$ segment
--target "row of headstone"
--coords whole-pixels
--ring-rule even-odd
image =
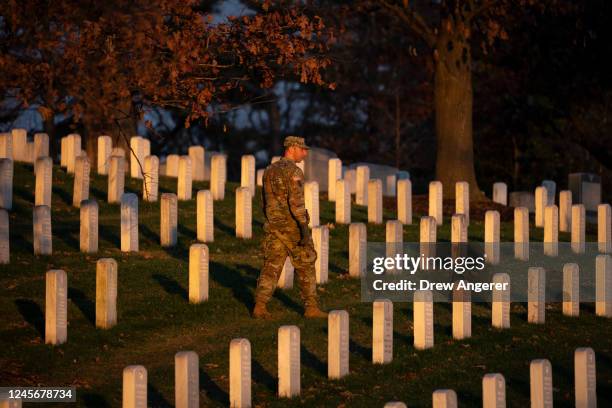
[[[49,136],[45,133],[35,133],[33,143],[28,142],[26,129],[12,129],[11,132],[4,133],[0,133],[0,158],[7,158],[17,162],[34,163],[38,158],[49,156]]]
[[[121,219],[121,251],[138,251],[138,198],[133,194],[125,194],[122,198]],[[596,258],[596,313],[602,316],[612,316],[612,303],[607,300],[612,292],[612,262],[609,255],[601,255]],[[98,248],[98,207],[95,200],[84,200],[81,205],[81,220],[80,247],[83,252],[96,252]],[[357,277],[365,272],[367,234],[364,224],[351,224],[349,231],[349,275]],[[529,298],[534,300],[529,302],[528,321],[535,323],[544,323],[545,271],[541,268],[529,268]],[[175,246],[177,239],[177,200],[175,194],[162,194],[160,236],[162,246]],[[48,206],[36,206],[34,213],[34,254],[52,254],[50,210]],[[318,256],[315,267],[318,284],[327,282],[328,269],[329,233],[327,225],[313,228],[313,239]],[[578,307],[577,281],[577,272],[569,272],[576,267],[567,265],[564,269],[564,294],[568,296],[564,301],[564,310]],[[387,243],[395,245],[387,256],[394,256],[402,242],[402,225],[397,221],[387,221]],[[456,243],[467,242],[465,219],[463,214],[459,214],[452,217],[452,242]],[[499,214],[491,210],[486,216],[485,227],[485,242],[489,241],[491,236],[499,233]],[[435,220],[431,217],[423,217],[421,228],[421,242],[435,242]],[[292,287],[293,275],[285,272],[279,281],[279,287]],[[4,235],[8,235],[8,217],[4,216],[2,228]],[[240,188],[246,201],[250,203],[250,194],[247,188]],[[3,259],[9,260],[8,249],[5,249]],[[207,191],[202,191],[202,200],[206,199]]]
[[[485,216],[485,241],[489,262],[498,263],[499,225],[499,213],[490,210]],[[252,213],[250,193],[240,196],[240,187],[237,192],[239,196],[236,202],[237,232],[238,236],[245,238],[250,238],[252,233],[251,228]],[[212,201],[207,199],[209,193],[198,193],[201,203],[198,207],[198,230],[203,232],[198,234],[200,241],[207,242],[212,241]],[[548,206],[544,233],[545,252],[550,255],[555,255],[558,241],[558,231],[556,211],[556,206]],[[584,211],[582,205],[575,205],[572,210],[575,214],[572,230],[572,247],[576,253],[584,253]],[[603,203],[600,207],[599,228],[598,237],[600,249],[604,252],[610,247],[610,206]],[[515,213],[515,242],[523,244],[519,249],[529,242],[528,214],[525,208],[516,208]],[[430,224],[434,217],[424,217],[421,221],[421,242],[435,242],[435,229],[437,225]],[[97,227],[97,204],[89,200],[80,200],[86,202],[88,206],[82,218],[86,222]],[[466,237],[459,240],[453,237],[452,242],[466,242],[467,236],[467,227],[462,219],[455,217],[456,221],[451,229],[452,235],[459,234]],[[36,197],[50,197],[50,190],[43,191],[48,184],[40,181]],[[48,229],[50,232],[50,219],[48,223],[44,214],[46,210],[40,209],[35,211],[39,216],[44,225],[48,224]],[[37,176],[38,180],[45,180],[49,172],[41,165],[41,170]],[[97,245],[81,245],[83,252],[91,252],[97,250]],[[75,203],[79,194],[79,177],[75,177]],[[35,233],[35,242],[50,241],[45,239],[42,235]],[[89,236],[81,239],[97,243],[97,236]],[[35,231],[42,233],[42,226],[35,225]],[[127,241],[122,241],[122,247],[128,248]],[[167,246],[176,245],[174,241],[162,245]],[[89,227],[82,225],[83,231],[90,231]],[[134,196],[137,213],[137,198],[133,194],[127,197]],[[41,202],[51,200],[40,198]],[[162,221],[162,230],[166,222]],[[523,258],[518,253],[516,257]],[[247,187],[241,191],[248,191]],[[89,190],[83,186],[84,191]],[[343,200],[339,199],[337,204]],[[80,170],[77,173],[85,172]]]
[[[300,395],[300,334],[298,326],[281,326],[278,333],[278,396],[289,398]],[[252,378],[251,345],[248,339],[238,338],[230,341],[229,366],[229,407],[244,408],[252,406]],[[175,407],[193,408],[199,406],[199,357],[194,351],[182,351],[175,354]],[[574,350],[574,373],[575,407],[580,408],[590,408],[597,406],[596,377],[596,363],[595,354],[592,348],[585,347]],[[328,374],[331,379],[341,378],[348,373],[348,314],[344,311],[335,311],[330,314],[328,336]],[[548,359],[537,359],[530,362],[530,394],[531,406],[537,408],[549,408],[553,406],[552,367]],[[123,407],[138,408],[147,406],[147,372],[145,366],[127,366],[123,372]],[[504,376],[500,373],[484,374],[482,381],[482,408],[502,408],[506,406],[506,384]],[[457,395],[453,389],[438,389],[432,393],[432,408],[457,408]],[[394,401],[385,404],[385,408],[396,408],[407,407],[403,402]]]
[[[46,318],[45,341],[51,344],[61,344],[67,340],[67,280],[65,272],[61,270],[47,271],[46,286]],[[300,364],[299,359],[300,351],[299,328],[292,326],[284,326],[279,329],[279,396],[291,397],[300,394]],[[111,259],[102,259],[97,262],[96,285],[96,326],[104,328],[112,327],[116,322],[116,289],[117,263]],[[334,311],[329,314],[328,345],[328,377],[333,378],[341,378],[348,373],[348,314],[344,311]],[[380,300],[373,303],[373,363],[389,363],[393,358],[393,306],[390,301]],[[237,387],[230,391],[231,406],[249,406],[236,404],[250,404],[249,393],[245,387],[250,387],[250,376],[246,376],[251,346],[243,340],[232,341],[230,369],[232,373],[230,383]],[[433,316],[432,295],[430,291],[420,291],[415,298],[414,313],[415,349],[425,349],[433,346]],[[588,400],[593,397],[594,355],[586,349],[578,349],[576,356],[576,373],[588,370],[589,375],[577,376],[577,386],[576,401]],[[207,269],[207,248],[199,243],[190,249],[190,300],[191,298],[191,279],[202,275]],[[550,369],[546,370],[546,364],[539,362],[532,365],[532,399],[542,400],[541,385],[540,379],[550,374]],[[181,371],[193,366],[193,357],[181,353],[176,360],[183,363]],[[182,387],[182,392],[177,392],[180,396],[193,395],[193,391],[186,393]],[[545,293],[540,283],[536,283],[538,293]],[[133,383],[128,380],[129,386],[123,390],[133,391]],[[539,314],[532,311],[530,302],[529,316]],[[541,303],[536,303],[532,308],[541,309]],[[534,372],[537,379],[534,395]],[[190,375],[180,377],[186,382]],[[608,258],[608,274],[610,262]]]
[[[278,397],[290,398],[301,394],[300,368],[301,364],[300,329],[296,326],[281,326],[278,331]],[[246,338],[232,339],[230,344],[229,383],[229,406],[238,408],[251,407],[252,403],[251,382],[251,344]],[[328,320],[328,378],[339,379],[349,374],[349,317],[347,311],[338,310],[330,312]],[[199,407],[198,355],[192,351],[183,351],[175,354],[175,406],[180,407]],[[147,407],[147,372],[144,366],[127,366],[123,372],[123,407]]]
[[[572,214],[575,205],[581,205],[585,214],[582,218],[586,219],[587,215],[597,213],[601,205],[606,205],[601,203],[600,185],[598,183],[596,187],[591,187],[590,190],[598,190],[598,194],[591,192],[589,198],[584,197],[585,193],[573,192],[576,188],[572,190],[563,190],[559,192],[559,200],[558,205],[559,217],[559,231],[564,232],[571,232],[572,224]],[[544,180],[541,186],[536,187],[534,197],[535,223],[536,227],[544,227],[545,210],[549,206],[555,206],[555,196],[556,186],[554,182],[549,180]],[[594,183],[585,183],[594,185]],[[582,194],[582,196],[577,195]]]
[[[596,362],[594,350],[588,347],[576,348],[574,355],[574,384],[575,404],[576,408],[593,408],[597,406],[596,378]],[[537,359],[530,362],[530,403],[532,408],[553,408],[553,400],[552,367],[548,359]],[[504,376],[500,373],[491,373],[483,375],[482,384],[482,408],[506,408],[506,384]],[[454,390],[446,389],[434,390],[432,397],[432,408],[457,408],[457,396]],[[393,401],[385,404],[385,408],[407,408],[403,402]]]
[[[142,178],[145,158],[150,155],[150,141],[137,135],[130,140],[133,160],[130,160],[131,177]],[[80,136],[75,133],[62,139],[62,165],[66,167],[69,172],[73,172],[75,158],[81,155],[81,145]],[[543,210],[547,203],[554,204],[556,184],[550,180],[544,180],[540,189],[536,189],[536,226],[542,226]],[[367,205],[367,192],[370,173],[370,167],[366,165],[358,165],[355,169],[354,181],[355,187],[357,205]],[[583,196],[587,195],[600,197],[600,184],[596,181],[585,178],[583,173],[570,175],[570,183],[573,190],[583,191],[578,202],[583,201]],[[198,181],[204,179],[204,149],[200,146],[190,146],[189,155],[192,165],[192,179]],[[109,136],[100,136],[98,142],[98,174],[105,174],[108,168],[109,157],[112,147],[112,142]],[[332,180],[338,180],[342,175],[341,161],[335,157],[328,160],[328,180],[330,201],[335,200],[335,184]],[[457,184],[457,208],[456,212],[468,214],[467,220],[469,225],[469,198],[469,186],[463,182]],[[249,186],[252,192],[254,183],[254,157],[246,154],[243,158],[243,174],[241,178],[241,186]],[[37,154],[34,160],[48,155],[48,137],[44,134],[38,134],[35,138],[35,143]],[[395,180],[407,179],[401,171],[391,177],[386,177],[383,189],[386,195],[395,195],[397,185]],[[495,183],[493,187],[493,200],[502,204],[507,205],[507,186],[503,183]],[[168,156],[167,175],[178,177],[181,158],[177,155]],[[22,139],[24,132],[16,129],[17,138]],[[592,204],[586,204],[586,211],[593,211]],[[566,223],[562,221],[561,231],[565,231]],[[584,192],[598,189],[599,194]],[[560,193],[565,196],[572,191],[567,190]],[[2,134],[11,136],[3,139],[12,140],[12,134]],[[429,198],[437,203],[438,198],[437,193],[435,198]],[[440,225],[440,219],[436,215],[436,219]],[[390,190],[394,194],[386,194]],[[217,173],[224,173],[220,169]],[[468,208],[464,209],[466,203]],[[561,213],[565,214],[562,208]],[[429,211],[439,211],[433,209]]]
[[[349,228],[349,275],[358,278],[364,275],[367,257],[367,230],[364,223],[350,223]],[[488,256],[488,262],[499,263],[499,213],[495,211],[488,211],[485,216],[485,249]],[[403,241],[403,232],[402,223],[398,220],[388,220],[386,226],[387,257],[400,252]],[[436,229],[437,225],[434,217],[423,216],[420,223],[420,243],[436,243]],[[452,242],[458,243],[467,242],[467,227],[465,223],[463,214],[453,215],[452,230]]]
[[[67,275],[64,270],[48,270],[46,274],[45,307],[45,343],[56,345],[65,343],[67,339],[67,333],[68,319],[67,314],[68,288]],[[95,321],[96,327],[106,329],[113,327],[117,321],[117,262],[110,258],[103,258],[96,261],[96,288]]]
[[[587,212],[593,212],[597,211],[597,207],[601,202],[601,179],[598,175],[587,173],[571,173],[568,177],[568,190],[559,191],[559,205],[569,197],[569,205],[565,205],[570,208],[572,195],[575,203],[584,205]],[[510,194],[510,205],[514,207],[527,207],[532,211],[531,207],[534,196],[530,196],[530,192],[514,192]],[[504,182],[493,183],[493,201],[503,205],[508,205],[508,195],[507,186]],[[545,188],[546,203],[540,203],[544,205],[555,204],[555,200],[557,187],[555,181],[549,180],[542,180],[541,187]]]
[[[389,363],[393,357],[393,303],[388,300],[378,300],[373,303],[373,363]],[[430,290],[415,291],[413,305],[414,345],[415,349],[426,349],[434,346],[433,319],[433,296]],[[596,315],[604,317],[612,317],[612,258],[608,255],[599,255],[596,260]],[[528,323],[545,324],[545,300],[546,286],[545,269],[537,267],[528,270]],[[510,328],[510,276],[504,273],[496,273],[491,280],[496,284],[492,292],[492,326],[501,329]],[[460,340],[471,337],[471,306],[470,291],[456,289],[453,293],[452,318],[452,326],[453,338]],[[576,317],[579,312],[578,273],[577,264],[567,264],[564,268],[564,289],[563,314]]]
[[[139,136],[130,138],[130,175],[134,178],[143,179],[143,200],[150,202],[158,201],[160,162],[158,157],[150,154],[150,140]],[[177,178],[177,196],[179,200],[192,200],[192,182],[205,180],[205,152],[203,146],[191,146],[187,156],[170,155],[166,158],[165,175]],[[124,191],[126,167],[125,154],[122,149],[117,150],[112,148],[112,142],[109,136],[99,136],[98,141],[98,174],[108,174],[108,203],[118,203]],[[226,178],[226,156],[222,154],[214,154],[211,160],[211,189],[215,200],[223,200]],[[251,173],[246,165],[246,177],[252,179],[252,190],[254,195],[254,161]]]
[[[46,275],[46,287],[45,342],[51,344],[60,344],[66,342],[67,336],[67,277],[64,270],[49,270]],[[114,326],[117,321],[116,299],[117,295],[117,262],[110,258],[102,258],[97,261],[96,268],[96,327],[107,329]],[[208,300],[209,274],[209,254],[208,247],[204,244],[194,244],[190,247],[189,258],[189,302],[198,303]]]
[[[383,220],[383,192],[382,181],[378,179],[369,179],[367,166],[358,167],[359,181],[356,197],[367,206],[368,216],[368,223],[381,224]],[[336,179],[334,188],[329,190],[333,195],[333,201],[335,201],[335,222],[341,224],[351,224],[351,197],[348,179]],[[398,219],[404,224],[412,224],[412,189],[410,179],[397,180],[397,187],[396,191],[397,199],[397,207]],[[315,213],[318,224],[318,196],[311,200],[317,203],[310,205],[316,209]],[[367,185],[363,187],[363,180],[367,180]],[[309,204],[307,201],[307,209]]]
[[[296,326],[281,326],[278,330],[278,397],[291,398],[301,395],[301,348],[300,329]],[[252,406],[252,376],[251,345],[248,339],[237,338],[230,341],[229,364],[229,406],[239,408]],[[340,379],[349,374],[349,314],[343,310],[333,310],[328,315],[328,379]],[[199,357],[194,351],[182,351],[175,354],[175,406],[180,407],[199,407]],[[594,351],[589,347],[575,349],[574,357],[575,401],[576,407],[585,408],[596,406],[596,363]],[[392,358],[392,342],[387,341],[393,334],[393,309],[389,301],[381,301],[374,304],[373,330],[373,363],[389,363]],[[530,362],[530,398],[532,407],[543,408],[552,407],[552,368],[549,360],[537,359]],[[123,373],[123,407],[146,407],[147,372],[143,366],[127,366]],[[499,373],[489,373],[484,376],[482,382],[482,399],[484,408],[502,408],[506,406],[506,383],[503,375]],[[452,389],[440,389],[433,392],[432,401],[434,408],[457,408],[457,395]],[[385,407],[406,407],[402,402],[388,402]]]
[[[138,251],[138,198],[134,193],[121,194],[121,249],[126,252]],[[98,203],[92,199],[86,199],[79,202],[80,212],[80,248],[82,252],[89,253],[98,252]],[[176,246],[177,241],[178,217],[178,209],[177,194],[165,193],[161,197],[160,214],[160,245],[166,247]],[[34,253],[38,255],[50,255],[52,251],[51,213],[49,205],[36,205],[33,214],[33,231]],[[212,202],[210,190],[203,190],[198,193],[197,220],[198,240],[204,242],[212,242],[214,228]],[[0,238],[0,243],[3,247],[7,255],[1,258],[7,263],[9,259],[8,213],[0,219],[0,226],[6,233],[6,239]],[[250,217],[250,207],[241,212],[236,212]],[[42,188],[37,191],[37,197],[43,196]],[[37,177],[43,178],[44,171],[40,171]],[[244,201],[250,204],[250,193]],[[250,228],[250,220],[243,228]]]
[[[73,203],[77,208],[88,195],[88,161],[86,156],[81,156],[76,159],[76,170]],[[50,164],[48,158],[39,159],[38,166],[42,169],[37,176],[37,183],[36,203],[50,203],[50,185],[47,181],[50,177]],[[554,205],[544,210],[549,212],[545,229],[545,250],[550,255],[555,255],[558,241],[558,231],[557,218]],[[572,246],[577,253],[584,252],[584,210],[579,206],[573,206],[572,211],[576,214],[572,229]],[[610,228],[609,215],[609,205],[603,203],[600,207],[599,225],[600,247],[605,248],[610,247],[609,232]],[[515,242],[528,242],[528,219],[520,209],[515,209]],[[380,208],[380,181],[371,179],[371,188],[373,192],[369,198],[375,202],[369,208],[370,218],[378,218],[370,221],[379,221],[381,211],[374,211]],[[405,212],[409,212],[410,206],[400,205],[403,197],[410,202],[410,180],[399,180],[398,185],[398,214],[403,207]],[[438,182],[432,182],[430,199],[431,203],[430,212],[439,217],[439,209],[441,186]],[[311,182],[312,188],[307,188],[307,192],[314,189],[313,193],[307,194],[308,198],[307,203],[313,216],[311,222],[318,225],[316,218],[318,203],[318,194],[313,194],[317,189],[316,182]],[[465,203],[459,204],[464,197],[469,196],[467,183],[457,183],[458,209],[467,213],[466,208],[470,205]],[[245,195],[245,200],[237,200],[236,217],[242,217],[246,220],[252,218],[251,213],[240,210],[243,205],[247,209],[252,205]],[[491,229],[491,234],[485,233],[485,243],[495,244],[499,242],[499,228],[497,221],[496,227]],[[109,177],[109,194],[115,190],[117,194],[122,190],[118,178]],[[116,156],[111,159],[111,173],[113,173],[113,162],[122,162],[122,157]],[[521,232],[527,235],[522,241],[520,228],[523,224],[527,226]],[[251,224],[240,221],[237,226],[244,224],[244,228],[249,228]],[[491,213],[485,217],[485,231],[490,223],[486,221]],[[498,258],[492,253],[489,259],[492,261]],[[350,206],[347,199],[346,212],[350,212]],[[344,201],[340,198],[336,202],[337,207]],[[486,247],[495,250],[496,246],[492,245]],[[337,180],[341,187],[344,180]],[[490,240],[486,237],[496,237]],[[179,191],[181,182],[179,177]],[[519,218],[524,219],[520,223]],[[188,164],[189,160],[183,161]]]
[[[397,181],[411,178],[407,171],[399,171],[392,167],[366,163],[357,163],[348,168],[342,165],[342,161],[331,152],[316,148],[312,148],[305,161],[295,164],[304,171],[306,182],[316,182],[321,192],[327,191],[329,201],[335,201],[336,181],[342,179],[346,179],[348,183],[349,197],[353,194],[357,195],[357,168],[361,168],[359,181],[360,185],[359,199],[360,205],[367,205],[367,192],[363,190],[367,190],[370,179],[377,179],[382,181],[382,196],[396,197]],[[256,186],[262,186],[264,169],[257,169],[256,174]],[[275,155],[270,162],[273,163],[281,158]]]
[[[178,177],[180,169],[179,168],[181,159],[189,158],[190,160],[192,171],[192,181],[205,181],[205,161],[206,153],[203,146],[190,146],[188,149],[188,153],[186,156],[182,156],[175,154],[171,154],[166,157],[165,167],[165,171],[164,175],[170,177]]]

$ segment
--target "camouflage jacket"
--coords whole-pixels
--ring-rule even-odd
[[[264,210],[265,221],[264,226],[265,231],[277,230],[283,232],[292,232],[299,231],[300,224],[309,224],[309,216],[305,207],[304,196],[304,175],[302,171],[292,160],[282,157],[281,159],[267,167],[264,172],[263,178],[262,199]]]

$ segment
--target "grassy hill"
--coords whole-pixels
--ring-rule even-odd
[[[253,202],[253,240],[241,240],[234,237],[234,193],[237,183],[227,183],[226,200],[214,202],[215,241],[210,244],[210,300],[197,306],[188,303],[188,251],[196,236],[195,200],[179,203],[179,246],[169,250],[159,246],[159,204],[139,201],[140,253],[123,254],[119,249],[119,206],[106,204],[106,178],[93,175],[89,194],[99,202],[100,251],[93,256],[79,253],[79,210],[72,207],[72,177],[60,168],[54,167],[52,216],[53,256],[32,256],[32,213],[34,198],[34,178],[31,166],[16,164],[14,182],[14,209],[10,214],[11,264],[0,268],[0,386],[58,386],[71,384],[77,387],[78,406],[121,406],[122,370],[126,365],[143,364],[148,370],[150,406],[174,406],[174,353],[193,349],[200,357],[200,406],[228,406],[229,344],[232,338],[247,337],[252,345],[253,404],[260,407],[303,406],[382,407],[386,401],[401,400],[411,407],[431,406],[431,394],[437,388],[452,388],[457,392],[460,407],[480,406],[482,375],[497,371],[506,377],[508,407],[529,406],[529,361],[544,357],[552,362],[555,406],[574,406],[574,348],[592,346],[597,356],[598,396],[601,407],[612,400],[612,320],[595,317],[593,304],[582,305],[580,318],[563,317],[559,304],[547,304],[546,325],[537,326],[526,323],[526,304],[512,304],[511,329],[500,331],[490,327],[490,304],[473,304],[472,339],[453,341],[451,304],[435,304],[435,348],[417,352],[412,345],[412,304],[394,304],[394,362],[380,367],[371,364],[372,305],[360,301],[360,281],[345,278],[348,265],[348,226],[330,227],[330,283],[318,287],[323,309],[346,309],[350,316],[350,375],[339,381],[327,380],[327,320],[304,320],[298,290],[278,291],[269,306],[275,319],[261,322],[250,317],[256,280],[262,264],[260,249],[263,221],[259,193]],[[302,343],[302,395],[291,400],[277,398],[277,327],[287,324],[300,326]],[[55,347],[44,344],[45,271],[53,268],[66,270],[68,277],[68,343]],[[118,324],[110,330],[95,329],[95,262],[102,257],[112,257],[118,261]],[[321,223],[334,223],[334,204],[321,200]],[[368,225],[368,241],[385,241],[384,225]],[[470,240],[482,240],[483,220],[473,219],[470,225]],[[404,242],[418,242],[418,223],[404,227]],[[160,192],[176,192],[176,179],[160,178]],[[353,205],[353,221],[367,222],[367,208]],[[504,222],[501,229],[502,241],[512,241],[512,223]],[[140,194],[141,182],[127,178],[126,191]],[[437,231],[439,240],[450,239],[449,221]],[[533,240],[541,239],[541,228],[530,232]],[[194,183],[194,191],[207,188],[209,183]],[[395,211],[385,210],[384,219],[395,219]],[[568,234],[561,234],[561,240],[569,240]]]

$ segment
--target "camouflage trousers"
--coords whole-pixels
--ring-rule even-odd
[[[255,297],[256,302],[263,303],[267,303],[272,296],[275,290],[285,262],[286,258],[289,257],[294,269],[298,281],[301,297],[304,303],[305,307],[313,306],[317,306],[316,283],[316,277],[314,264],[317,257],[313,242],[311,237],[307,246],[301,246],[296,242],[285,237],[279,233],[278,235],[273,232],[266,232],[262,243],[262,247],[264,259],[264,264],[259,277],[256,290]]]

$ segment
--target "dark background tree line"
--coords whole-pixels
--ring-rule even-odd
[[[108,111],[130,111],[142,104],[160,118],[147,131],[156,152],[184,152],[187,145],[200,142],[212,149],[223,149],[236,158],[247,150],[280,154],[282,136],[288,133],[304,135],[311,144],[332,149],[347,163],[366,160],[410,170],[418,190],[423,191],[428,181],[438,176],[449,188],[456,179],[471,181],[473,193],[488,192],[495,181],[507,181],[511,190],[530,190],[543,179],[555,179],[563,189],[569,172],[588,171],[602,175],[604,195],[611,190],[612,142],[610,135],[610,29],[606,19],[612,7],[607,1],[506,0],[500,1],[394,1],[378,0],[340,1],[278,2],[242,1],[253,13],[222,26],[198,27],[193,17],[210,13],[215,2],[184,3],[161,0],[152,3],[114,2],[102,10],[90,10],[85,2],[62,1],[65,7],[47,15],[67,14],[63,20],[92,36],[71,51],[77,60],[70,71],[49,72],[31,63],[26,82],[8,56],[26,58],[13,49],[19,42],[2,41],[0,89],[5,96],[19,85],[28,90],[27,102],[40,104],[39,110],[46,119],[44,130],[57,140],[75,128],[84,133],[115,132],[117,119]],[[3,40],[16,33],[19,26],[8,26],[10,12],[23,14],[20,21],[27,26],[26,14],[35,13],[41,2],[25,2],[19,7],[0,8]],[[128,61],[107,60],[109,37],[120,41]],[[33,45],[52,51],[59,40],[41,34]],[[62,94],[87,96],[93,102],[74,111],[74,99],[59,98]],[[19,107],[2,111],[5,128],[19,113]],[[107,26],[116,13],[137,24],[124,31],[125,20]],[[139,117],[132,115],[127,129],[135,133]],[[201,46],[205,38],[219,45],[215,50]],[[96,81],[104,88],[90,94],[80,95],[79,90],[95,90]],[[72,111],[58,127],[57,113]],[[91,57],[99,64],[84,64],[80,58]],[[173,37],[180,39],[176,47],[167,46]],[[142,76],[153,79],[149,84],[137,79]],[[81,21],[91,21],[95,28],[82,25]],[[167,16],[179,15],[173,25]],[[150,30],[158,36],[147,40]],[[311,36],[299,36],[307,28]],[[116,71],[107,69],[112,62]]]

